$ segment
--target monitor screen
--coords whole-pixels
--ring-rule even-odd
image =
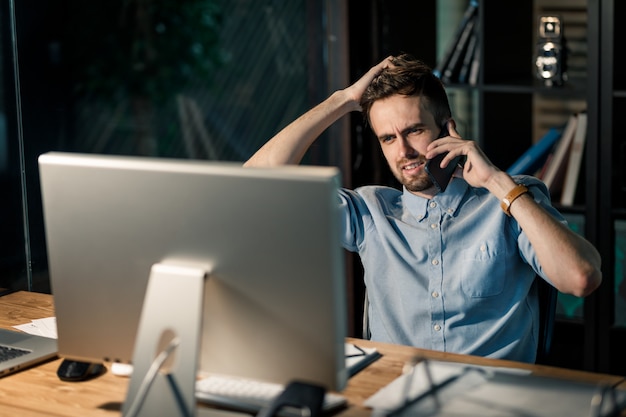
[[[346,333],[346,297],[343,252],[339,244],[337,188],[340,180],[337,168],[294,166],[274,168],[245,168],[235,163],[53,152],[40,156],[39,163],[51,284],[57,321],[59,355],[72,360],[131,362],[144,298],[153,264],[206,265],[207,270],[202,317],[200,371],[228,374],[283,383],[297,378],[323,383],[328,389],[342,390],[346,382],[344,344]],[[161,308],[174,313],[179,307],[174,300]]]

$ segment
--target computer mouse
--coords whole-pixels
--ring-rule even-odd
[[[72,382],[83,381],[96,377],[102,374],[106,369],[103,364],[98,363],[84,362],[64,359],[57,370],[57,374],[60,379],[64,381],[68,381]]]

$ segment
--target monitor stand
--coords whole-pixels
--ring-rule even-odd
[[[196,416],[195,384],[197,371],[200,341],[205,280],[209,268],[182,266],[160,263],[152,267],[142,310],[133,357],[133,371],[123,408],[123,417],[151,417],[159,415],[191,417]]]

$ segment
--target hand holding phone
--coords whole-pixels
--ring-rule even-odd
[[[437,189],[441,192],[445,191],[451,179],[453,174],[461,160],[462,156],[459,156],[450,161],[445,168],[441,168],[440,164],[442,160],[448,153],[444,152],[427,161],[425,167],[425,171],[428,173]],[[447,122],[441,127],[441,132],[438,138],[444,137],[449,135],[447,128]]]

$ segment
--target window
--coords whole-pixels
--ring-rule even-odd
[[[0,184],[3,194],[0,217],[2,250],[0,254],[0,287],[49,292],[44,235],[36,157],[48,150],[219,160],[244,161],[263,143],[288,123],[327,95],[329,74],[342,70],[328,67],[329,46],[324,35],[330,14],[337,20],[342,10],[319,0],[185,0],[82,1],[78,0],[11,0],[2,3],[0,14],[2,31],[0,41],[1,78],[5,87],[0,94]],[[316,153],[313,162],[325,163],[326,154]]]

